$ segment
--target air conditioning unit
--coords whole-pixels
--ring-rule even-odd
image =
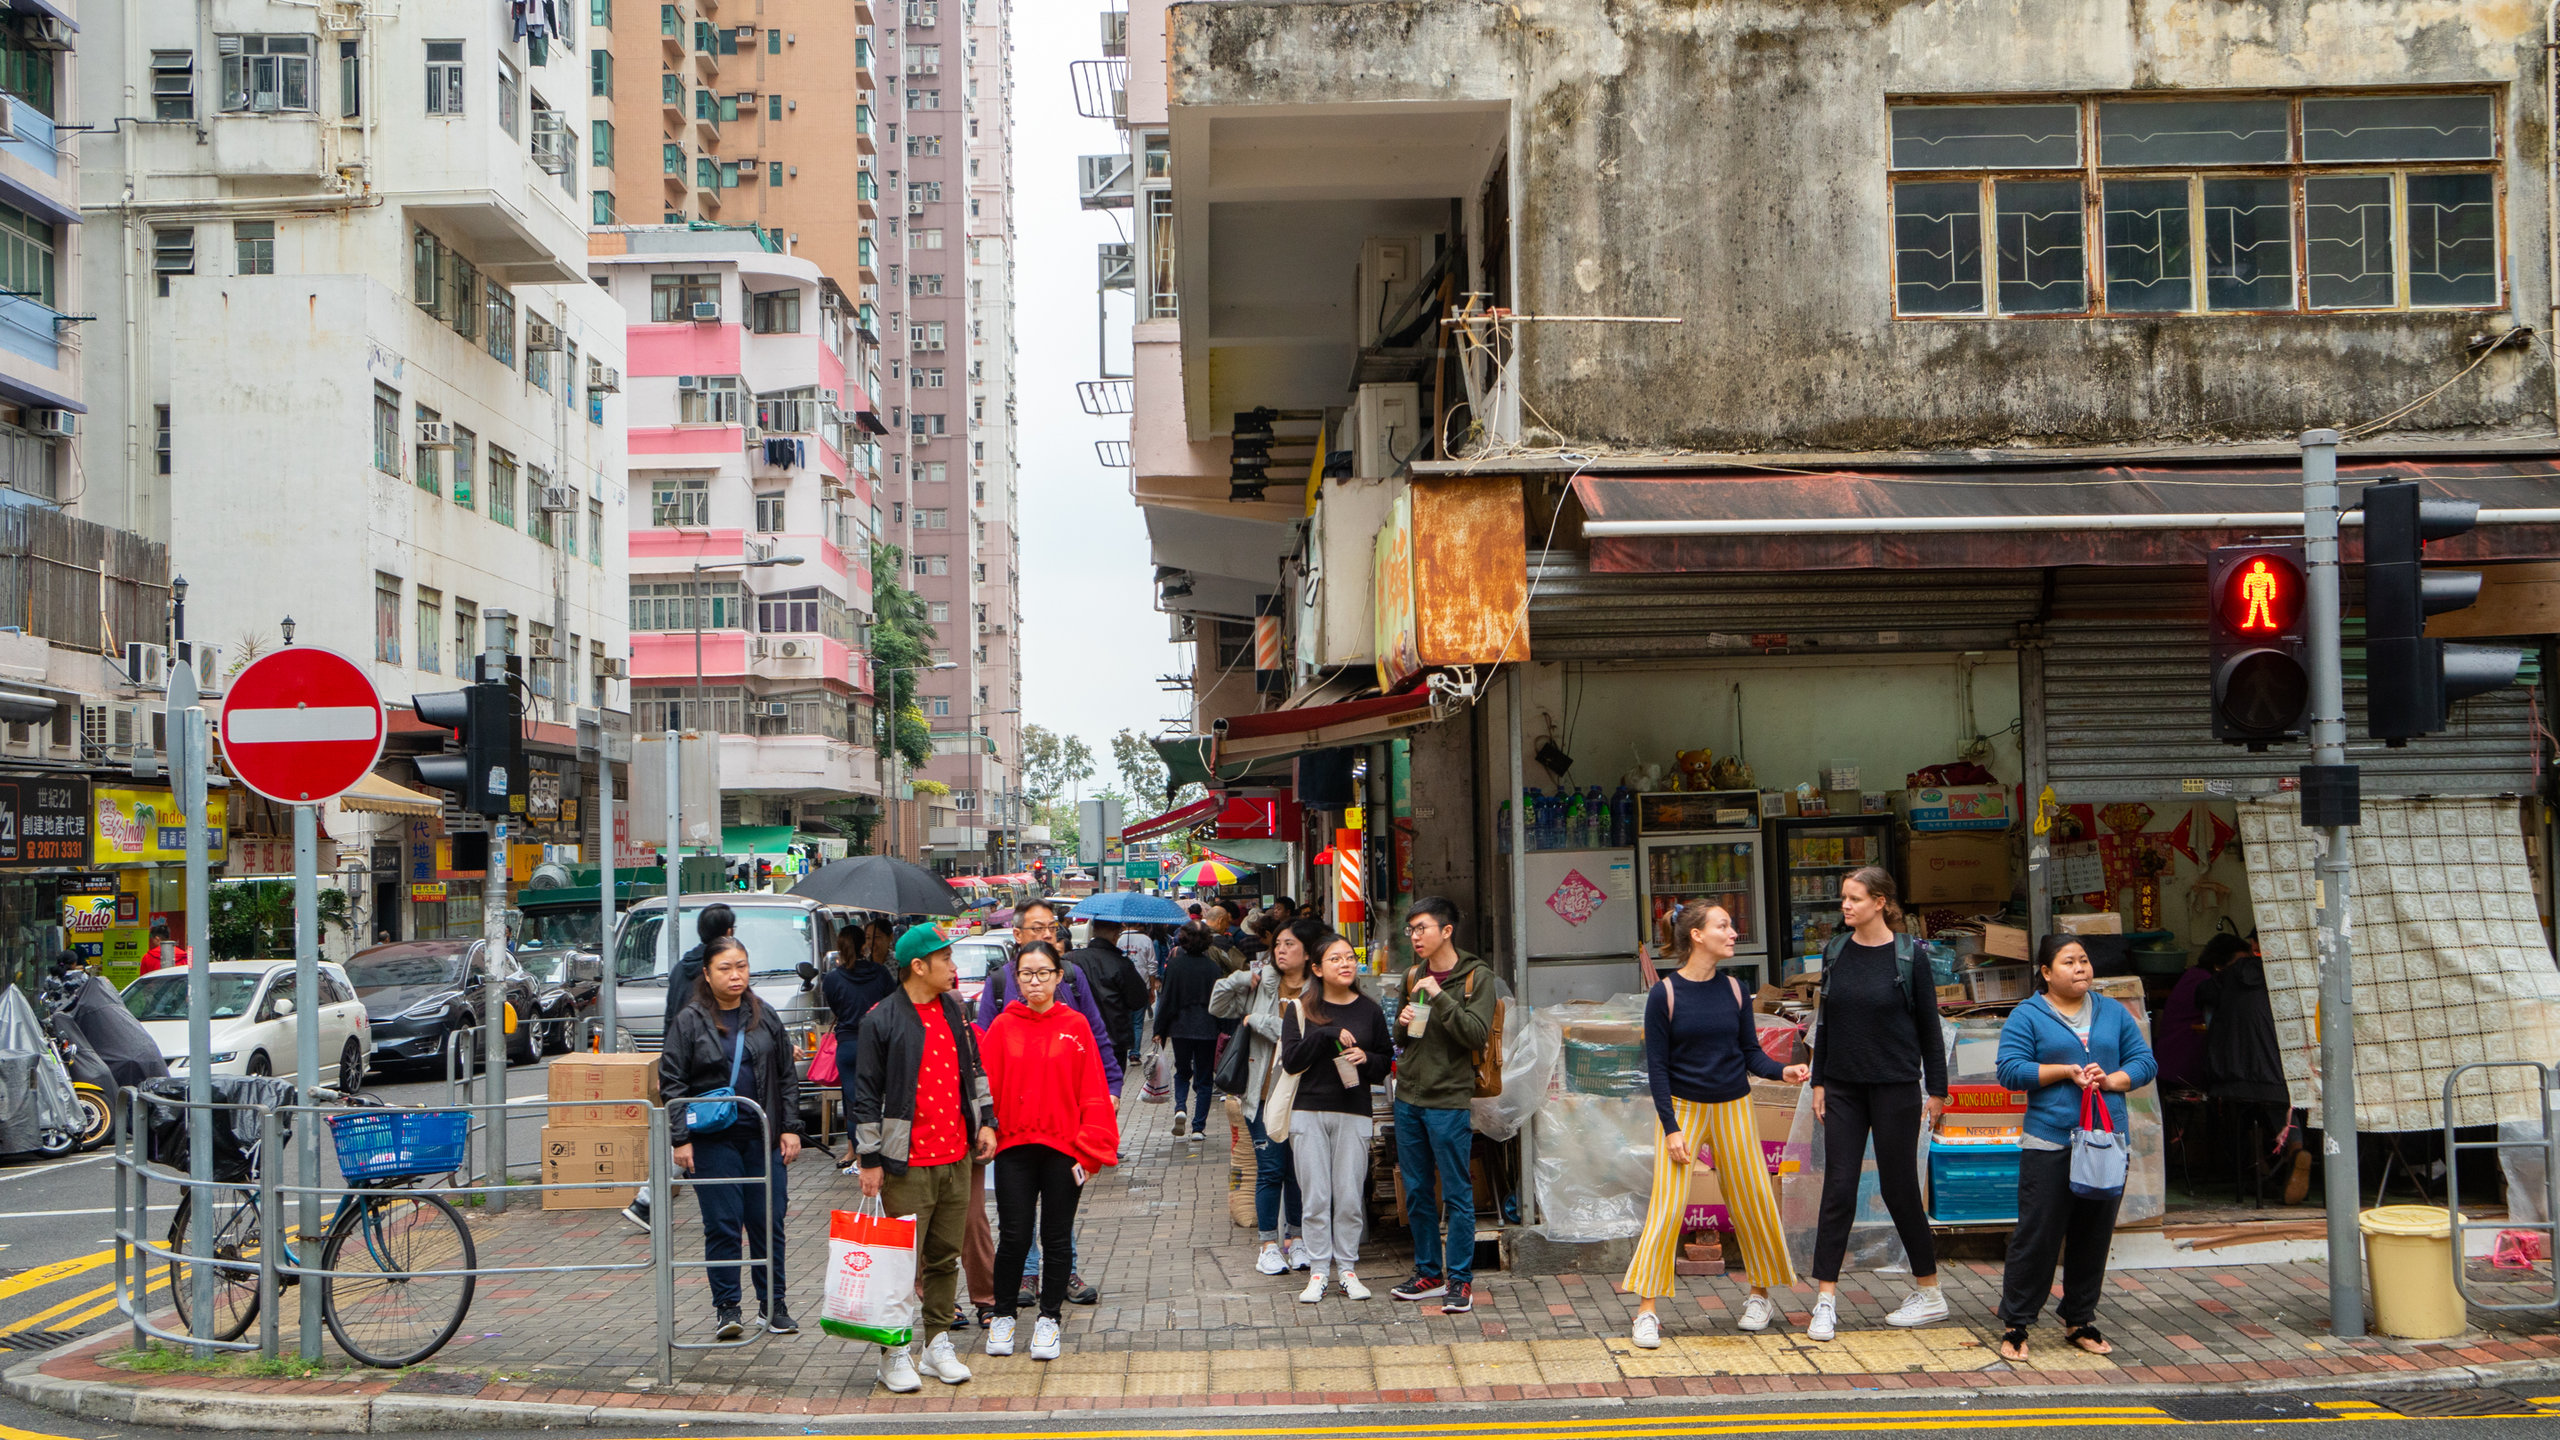
[[[221,666],[221,646],[212,643],[197,641],[180,641],[177,648],[177,663],[193,665],[196,671],[199,693],[206,695],[218,694],[223,688],[224,673]]]
[[[763,437],[763,431],[761,427],[754,425],[745,426],[745,445],[751,448],[760,443]]]
[[[551,513],[572,512],[577,508],[576,492],[572,487],[552,485],[540,487],[538,494],[538,509]]]
[[[788,719],[789,706],[786,701],[759,702],[758,713],[764,717],[782,719]]]
[[[761,659],[770,657],[770,642],[764,636],[751,637],[750,646],[750,652],[751,658]]]
[[[439,421],[419,421],[417,425],[417,445],[421,448],[433,450],[449,450],[455,448],[454,426],[451,422]]]
[[[625,677],[625,661],[618,657],[600,657],[595,660],[594,667],[595,679],[616,679]]]
[[[530,658],[538,660],[558,659],[556,643],[551,638],[535,637],[530,640],[531,653]]]
[[[1352,415],[1356,475],[1362,478],[1391,478],[1419,451],[1426,434],[1421,420],[1418,386],[1412,383],[1363,385],[1359,388]]]
[[[561,332],[556,324],[536,316],[527,315],[525,322],[525,348],[529,351],[559,351],[562,347]]]
[[[130,758],[138,736],[147,736],[145,710],[138,704],[83,702],[82,707],[82,744],[84,756],[92,760]]]
[[[693,375],[680,375],[676,377],[678,392],[695,392],[702,389],[701,377]]]
[[[74,48],[74,31],[66,21],[50,16],[29,16],[22,23],[21,37],[28,46],[35,49],[66,51]]]
[[[592,359],[588,362],[587,375],[587,386],[590,391],[602,393],[619,393],[621,377],[617,368],[606,366]]]
[[[15,109],[17,102],[14,97],[0,96],[0,139],[10,139],[19,138]]]
[[[1106,10],[1100,14],[1101,30],[1101,50],[1106,57],[1126,57],[1128,27],[1128,16],[1125,10]]]
[[[149,689],[164,689],[167,685],[169,652],[164,646],[140,642],[128,642],[125,648],[125,673],[130,684]]]
[[[906,22],[910,27],[921,28],[934,28],[938,21],[937,6],[930,4],[910,4],[906,10]]]
[[[907,215],[912,216],[921,216],[924,212],[924,201],[911,199],[907,206]]]
[[[720,320],[720,307],[717,301],[703,301],[692,304],[691,317],[695,322]]]
[[[771,559],[775,551],[773,542],[750,540],[742,541],[742,559],[751,562],[762,562]]]
[[[27,428],[37,435],[58,438],[72,438],[76,432],[76,415],[69,410],[40,408],[27,411]]]
[[[812,646],[807,642],[795,640],[785,640],[780,643],[779,651],[781,659],[802,659],[810,653]]]
[[[533,111],[530,152],[538,167],[549,174],[561,174],[568,168],[570,143],[563,112],[537,108]]]
[[[750,106],[758,102],[760,98],[759,92],[751,90],[738,91],[734,98],[737,104],[743,107]],[[739,28],[740,39],[752,38],[755,32],[753,26]]]

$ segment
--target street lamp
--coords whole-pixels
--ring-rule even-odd
[[[184,608],[189,582],[181,575],[173,577],[170,588],[172,602],[172,642],[185,641]]]
[[[886,722],[890,768],[887,790],[890,843],[893,847],[898,837],[897,784],[897,766],[898,758],[896,690],[894,676],[922,671],[946,671],[958,669],[957,661],[945,661],[921,665],[891,668],[877,673],[893,677],[888,687],[889,706]]]
[[[287,615],[280,621],[280,628],[283,644],[290,647],[293,643],[296,630],[296,623],[291,616]]]
[[[983,766],[987,737],[983,729],[975,729],[973,744],[972,786],[980,816],[985,817],[991,814],[983,787]],[[1000,873],[1011,873],[1012,867],[1005,862],[991,832],[989,839],[990,861]],[[971,721],[989,716],[1018,716],[1021,712],[1018,707],[993,712],[979,711],[972,714]]]

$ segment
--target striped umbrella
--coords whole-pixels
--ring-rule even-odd
[[[1186,885],[1224,885],[1236,883],[1241,877],[1239,871],[1229,863],[1213,858],[1202,860],[1184,868],[1175,875],[1172,883]]]

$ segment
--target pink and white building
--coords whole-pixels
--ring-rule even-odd
[[[624,308],[629,372],[624,379],[633,508],[630,536],[633,719],[639,733],[687,725],[720,732],[724,825],[836,829],[825,822],[876,806],[881,790],[863,634],[870,617],[878,468],[871,354],[846,293],[813,262],[784,252],[779,237],[760,230],[647,226],[598,228],[589,234],[591,277]],[[752,567],[748,562],[794,556],[800,563]]]

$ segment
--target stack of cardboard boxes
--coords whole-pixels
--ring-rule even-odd
[[[649,1110],[659,1099],[657,1054],[564,1055],[549,1067],[549,1119],[542,1132],[543,1178],[545,1185],[610,1182],[610,1188],[543,1191],[543,1209],[618,1209],[630,1202],[632,1190],[647,1182],[648,1171]]]

